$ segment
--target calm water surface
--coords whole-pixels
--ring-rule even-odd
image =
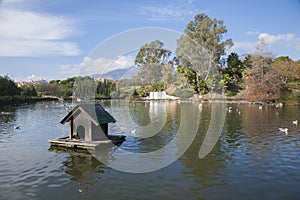
[[[232,113],[227,112],[224,126],[221,137],[211,152],[203,160],[198,157],[200,147],[203,141],[210,121],[211,104],[202,104],[200,125],[195,139],[190,147],[182,157],[167,167],[154,172],[139,174],[134,174],[122,172],[107,167],[90,154],[76,152],[71,150],[65,151],[49,148],[48,140],[67,135],[69,127],[58,123],[70,110],[69,105],[49,102],[0,109],[0,199],[299,199],[300,193],[299,187],[300,181],[300,126],[293,125],[292,121],[296,119],[300,120],[300,107],[291,107],[277,108],[266,105],[261,111],[257,105],[239,104],[227,104],[226,107],[232,107]],[[154,136],[149,140],[133,137],[131,133],[119,132],[128,135],[127,140],[119,147],[126,150],[136,152],[148,152],[165,145],[173,138],[181,120],[189,121],[189,116],[180,116],[181,103],[169,103],[168,119],[160,134]],[[141,125],[146,125],[150,122],[149,113],[150,102],[146,103],[137,103],[129,105],[130,114],[134,122]],[[110,110],[121,112],[124,108],[110,102],[102,104]],[[278,127],[286,127],[290,130],[287,135],[278,131]],[[119,129],[111,125],[110,130],[118,133]],[[190,102],[184,106],[199,106]]]

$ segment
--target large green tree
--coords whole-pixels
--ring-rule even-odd
[[[34,86],[32,85],[25,85],[21,86],[21,96],[28,97],[38,96],[37,95],[37,91],[36,91]]]
[[[7,76],[0,76],[0,96],[12,96],[19,95],[21,91],[21,89],[17,87],[17,86],[13,80],[12,80]]]
[[[142,81],[144,85],[156,83],[162,80],[163,74],[162,75],[163,66],[168,63],[169,56],[171,55],[171,51],[164,48],[163,47],[164,44],[160,41],[156,40],[144,45],[140,48],[138,53],[135,59],[135,63],[139,68],[140,66],[140,70],[137,77]]]
[[[228,56],[228,57],[226,61],[227,65],[222,71],[222,81],[223,85],[230,94],[235,94],[241,89],[239,85],[238,84],[242,81],[243,75],[244,69],[245,71],[246,66],[239,58],[238,54],[233,52]]]
[[[196,73],[196,79],[190,83],[195,92],[198,93],[202,92],[201,88],[205,89],[207,86],[203,87],[207,78],[211,77],[215,77],[213,73],[216,73],[216,68],[220,63],[220,59],[222,55],[225,55],[225,49],[233,45],[231,39],[223,40],[223,35],[228,31],[224,25],[222,20],[212,19],[204,14],[199,14],[195,16],[193,21],[189,22],[185,30],[185,32],[179,40],[177,45],[176,54],[179,59],[180,63],[183,67],[193,71]],[[194,76],[193,73],[188,73],[192,76]],[[182,70],[180,71],[186,72],[186,70]],[[187,78],[192,79],[193,77]],[[217,82],[215,81],[209,81],[212,82]]]

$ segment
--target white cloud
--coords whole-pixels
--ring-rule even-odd
[[[134,57],[130,56],[120,56],[116,59],[114,61],[114,59],[99,57],[101,58],[94,59],[90,57],[85,57],[83,61],[80,65],[61,65],[60,68],[59,72],[60,76],[69,77],[77,75],[83,76],[97,74],[103,74],[113,70],[120,69],[124,69],[129,67],[134,66]]]
[[[270,45],[273,44],[280,42],[289,42],[293,40],[294,38],[295,40],[295,34],[290,33],[286,34],[273,35],[266,33],[260,33],[258,37],[259,41],[260,41],[264,40],[263,41]]]
[[[147,16],[149,20],[154,21],[171,22],[169,21],[185,21],[186,19],[190,19],[192,18],[194,14],[198,13],[198,11],[194,8],[193,1],[191,0],[182,0],[178,2],[171,5],[170,4],[166,4],[151,6],[143,6],[140,8],[141,14],[145,15]]]
[[[259,32],[255,31],[247,31],[246,34],[249,35],[259,35]]]
[[[234,46],[229,50],[232,51],[237,51],[241,50],[242,51],[246,51],[251,52],[255,50],[255,45],[256,47],[257,43],[245,42],[236,42],[235,44],[234,42]]]
[[[257,40],[253,42],[235,42],[233,47],[229,50],[232,51],[245,51],[249,53],[253,53],[255,50],[257,45],[263,41],[264,42],[270,47],[279,46],[283,48],[289,47],[298,50],[296,51],[300,51],[300,38],[297,38],[295,34],[291,33],[274,35],[268,33],[248,32],[245,34],[250,35],[257,35]]]
[[[52,55],[62,55],[69,56],[78,55],[80,52],[77,44],[66,40],[66,39],[76,31],[72,28],[74,24],[72,20],[65,17],[52,15],[30,11],[20,8],[20,2],[24,2],[21,0],[11,0],[9,1],[4,1],[0,9],[0,56],[29,56]],[[14,4],[18,5],[18,9],[13,7]]]

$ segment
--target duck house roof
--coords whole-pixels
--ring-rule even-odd
[[[60,123],[64,124],[66,122],[70,121],[70,120],[75,113],[79,110],[81,110],[88,114],[96,123],[100,124],[104,124],[111,123],[111,122],[115,123],[117,121],[99,104],[78,104],[80,105],[76,105],[71,112],[70,112],[62,119]]]

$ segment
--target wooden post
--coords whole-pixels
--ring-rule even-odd
[[[69,133],[70,137],[69,135],[70,138],[68,139],[72,139],[73,137],[73,117],[72,115],[70,122],[70,135]]]

